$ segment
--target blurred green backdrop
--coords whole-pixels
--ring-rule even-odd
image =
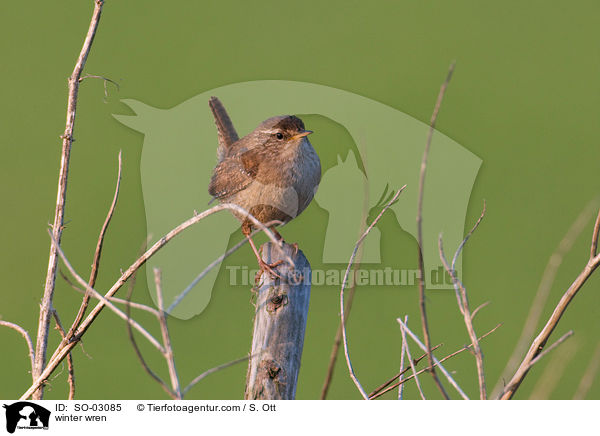
[[[115,121],[110,114],[129,112],[118,100],[131,97],[159,108],[169,108],[205,90],[240,81],[275,79],[306,81],[344,89],[390,105],[427,123],[450,61],[457,59],[457,68],[439,116],[438,129],[484,160],[471,197],[466,228],[476,219],[486,198],[489,213],[464,253],[464,277],[473,307],[488,300],[493,302],[478,315],[476,327],[481,334],[502,321],[504,326],[483,342],[489,389],[493,387],[518,337],[546,262],[568,228],[589,201],[598,195],[600,64],[597,21],[600,5],[595,1],[554,2],[401,1],[205,2],[107,1],[85,73],[107,76],[121,84],[118,93],[111,85],[105,102],[102,80],[85,80],[81,88],[70,174],[63,248],[81,274],[87,276],[97,235],[112,197],[118,149],[123,149],[124,169],[120,201],[107,237],[97,290],[105,290],[135,258],[146,235],[139,166],[143,136]],[[92,1],[66,0],[25,6],[17,1],[0,3],[1,28],[2,156],[0,163],[2,210],[0,274],[3,278],[0,313],[3,319],[18,322],[35,335],[50,242],[46,230],[53,216],[60,149],[66,106],[66,82],[82,43],[92,11]],[[249,350],[253,312],[247,287],[219,288],[204,313],[189,321],[170,320],[179,373],[184,383],[206,369],[243,355]],[[399,368],[400,334],[395,318],[407,314],[418,332],[417,288],[358,288],[348,326],[353,364],[360,380],[369,391]],[[164,398],[162,390],[143,372],[128,341],[123,322],[105,311],[84,339],[85,352],[74,352],[78,399]],[[551,339],[573,328],[576,335],[535,368],[516,396],[525,399],[544,386],[552,399],[572,397],[599,341],[600,278],[596,276],[585,285]],[[319,398],[339,317],[337,287],[313,289],[298,395],[300,399]],[[433,343],[445,342],[440,354],[461,347],[469,341],[452,292],[430,292],[427,298]],[[17,398],[30,384],[25,346],[18,333],[0,328],[1,365],[0,398]],[[244,395],[245,363],[210,376],[191,391],[187,398],[236,399]],[[544,312],[545,317],[587,260],[591,221],[562,264]],[[416,245],[411,237],[385,241],[382,254],[388,264],[416,265]],[[477,397],[475,366],[472,356],[465,353],[447,364],[470,395]],[[59,277],[54,304],[66,324],[73,317],[80,297]],[[340,357],[329,399],[359,399]],[[324,232],[326,212],[314,205],[285,231],[300,235],[305,225]],[[50,381],[46,399],[66,398],[66,369]],[[164,361],[140,340],[151,366],[166,376]],[[145,276],[140,273],[134,299],[150,302]],[[249,248],[229,259],[231,265],[253,262]],[[309,258],[319,255],[318,239],[304,249]],[[595,381],[587,397],[600,399],[600,381]],[[562,365],[566,369],[558,381],[547,377]],[[139,320],[158,334],[152,319],[139,315]],[[434,399],[438,394],[427,377],[422,381]],[[407,397],[417,398],[414,386],[408,384]],[[58,333],[51,329],[51,345],[58,343]],[[311,119],[315,132],[325,120]],[[394,226],[393,220],[386,216],[380,226]]]

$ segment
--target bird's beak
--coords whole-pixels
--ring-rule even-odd
[[[309,130],[304,130],[297,134],[292,137],[291,136],[291,140],[295,140],[306,136],[314,132]]]

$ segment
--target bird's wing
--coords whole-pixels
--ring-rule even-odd
[[[218,161],[221,162],[228,154],[229,147],[239,139],[238,135],[226,110],[220,100],[216,97],[211,97],[209,101],[209,106],[215,119],[215,123],[217,127],[219,144],[217,152]]]
[[[259,161],[256,154],[252,150],[225,159],[218,164],[214,170],[208,189],[210,195],[217,199],[226,199],[234,194],[239,192],[246,188],[257,176],[259,167]]]

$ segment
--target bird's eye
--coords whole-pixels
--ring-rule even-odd
[[[278,140],[282,140],[283,138],[283,134],[280,132],[279,131],[276,135],[276,136]]]

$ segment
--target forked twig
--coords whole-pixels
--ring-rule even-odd
[[[75,394],[75,383],[74,368],[72,356],[72,353],[68,353],[67,358],[68,376],[69,392],[68,399],[73,401]],[[56,327],[60,334],[63,339],[67,338],[66,337],[66,333],[63,327],[58,314],[54,308],[52,313],[56,323]]]
[[[391,385],[391,383],[409,370],[409,366],[400,373],[395,376],[387,382],[379,387],[370,394],[370,399],[375,399],[403,384],[412,379],[412,375],[405,378]],[[471,349],[473,345],[469,344],[450,354],[439,360],[440,364],[441,363],[463,352]],[[492,329],[477,339],[480,341],[498,329],[503,324],[498,324]],[[427,357],[427,353],[425,353],[415,360],[415,365],[423,358]],[[417,372],[417,376],[430,369],[428,367]],[[441,346],[440,344],[432,348],[432,351]]]
[[[424,187],[428,155],[430,148],[437,118],[442,101],[448,85],[454,71],[455,63],[453,62],[450,66],[448,73],[445,80],[440,89],[431,119],[430,126],[421,165],[420,172],[418,194],[418,204],[416,221],[417,225],[418,259],[418,266],[420,273],[418,284],[419,284],[419,303],[423,335],[428,355],[429,366],[431,369],[431,374],[436,385],[445,399],[449,398],[435,371],[433,357],[431,351],[431,342],[426,311],[425,296],[425,277],[423,253],[422,214],[423,205]]]
[[[455,253],[452,262],[452,266],[449,265],[444,253],[442,235],[440,235],[438,243],[440,258],[445,269],[452,279],[455,290],[459,308],[462,314],[466,328],[472,343],[476,362],[479,387],[480,400],[487,400],[487,395],[483,359],[483,353],[479,344],[472,320],[473,316],[470,311],[467,292],[465,287],[456,275],[455,266],[456,261],[469,238],[478,227],[485,215],[486,209],[485,201],[484,203],[483,210],[478,220],[459,246]]]
[[[171,240],[188,228],[199,222],[208,216],[226,210],[233,210],[246,217],[258,228],[266,234],[276,247],[281,248],[281,241],[277,240],[271,231],[244,209],[234,204],[225,204],[220,204],[190,218],[173,229],[160,239],[131,265],[128,269],[124,271],[118,279],[100,300],[101,300],[81,323],[74,335],[73,339],[66,343],[63,341],[55,351],[45,368],[29,388],[20,398],[26,399],[39,389],[44,382],[85,333],[106,305],[111,304],[109,300],[138,269],[149,259],[159,251]],[[293,261],[286,255],[286,260],[293,266]],[[93,289],[88,287],[84,281],[86,289]]]
[[[409,361],[409,365],[412,371],[415,382],[420,395],[423,400],[427,400],[422,390],[421,385],[418,378],[418,373],[416,370],[415,365],[416,365],[412,358],[406,336],[406,331],[404,326],[406,325],[408,317],[405,317],[405,323],[400,323],[400,328],[402,337],[402,341],[404,349],[408,357]]]
[[[564,258],[570,251],[589,221],[593,218],[598,207],[598,199],[594,199],[588,203],[572,224],[549,259],[543,273],[534,298],[531,305],[524,324],[519,338],[493,390],[493,396],[497,397],[503,388],[504,381],[516,370],[534,335],[538,325],[557,274],[557,272],[562,263]],[[597,240],[597,237],[592,236],[592,241]],[[595,247],[592,243],[592,251]]]
[[[556,306],[552,314],[539,334],[534,340],[521,364],[501,394],[500,399],[511,399],[530,369],[531,364],[542,351],[548,340],[570,303],[577,293],[600,264],[600,254],[596,254],[598,239],[600,232],[600,210],[593,231],[591,247],[592,248],[589,260],[579,275],[564,294]]]
[[[159,322],[165,353],[164,351],[164,356],[167,362],[172,390],[176,395],[176,399],[182,399],[182,396],[180,384],[176,369],[171,341],[167,323],[167,316],[164,310],[163,295],[162,293],[161,272],[159,268],[153,268],[156,289],[158,310],[159,312]]]
[[[452,377],[446,369],[442,366],[440,361],[432,355],[433,360],[433,364],[437,364],[437,365],[442,373],[456,390],[463,399],[468,400],[469,398],[460,387],[456,381]],[[396,321],[401,324],[406,331],[420,348],[425,352],[429,352],[426,346],[420,340],[403,322],[399,317]],[[427,368],[430,370],[433,368]]]
[[[407,187],[405,185],[398,190],[390,201],[386,205],[377,216],[357,241],[354,248],[344,275],[340,292],[340,316],[342,328],[342,334],[346,361],[350,376],[364,399],[368,400],[369,398],[356,376],[353,369],[349,354],[347,336],[346,331],[344,307],[344,290],[347,284],[349,273],[360,245],[388,208],[396,202],[400,194]]]
[[[43,398],[43,388],[38,389],[49,374],[45,369],[47,343],[54,291],[58,259],[57,247],[61,240],[64,223],[67,183],[71,147],[74,140],[73,135],[76,115],[79,81],[94,39],[100,19],[104,0],[95,0],[95,5],[86,37],[72,73],[68,80],[69,88],[65,130],[62,136],[62,147],[55,212],[52,230],[53,241],[50,250],[47,273],[40,311],[35,356],[35,361],[32,373],[38,387],[30,393],[36,401]]]

